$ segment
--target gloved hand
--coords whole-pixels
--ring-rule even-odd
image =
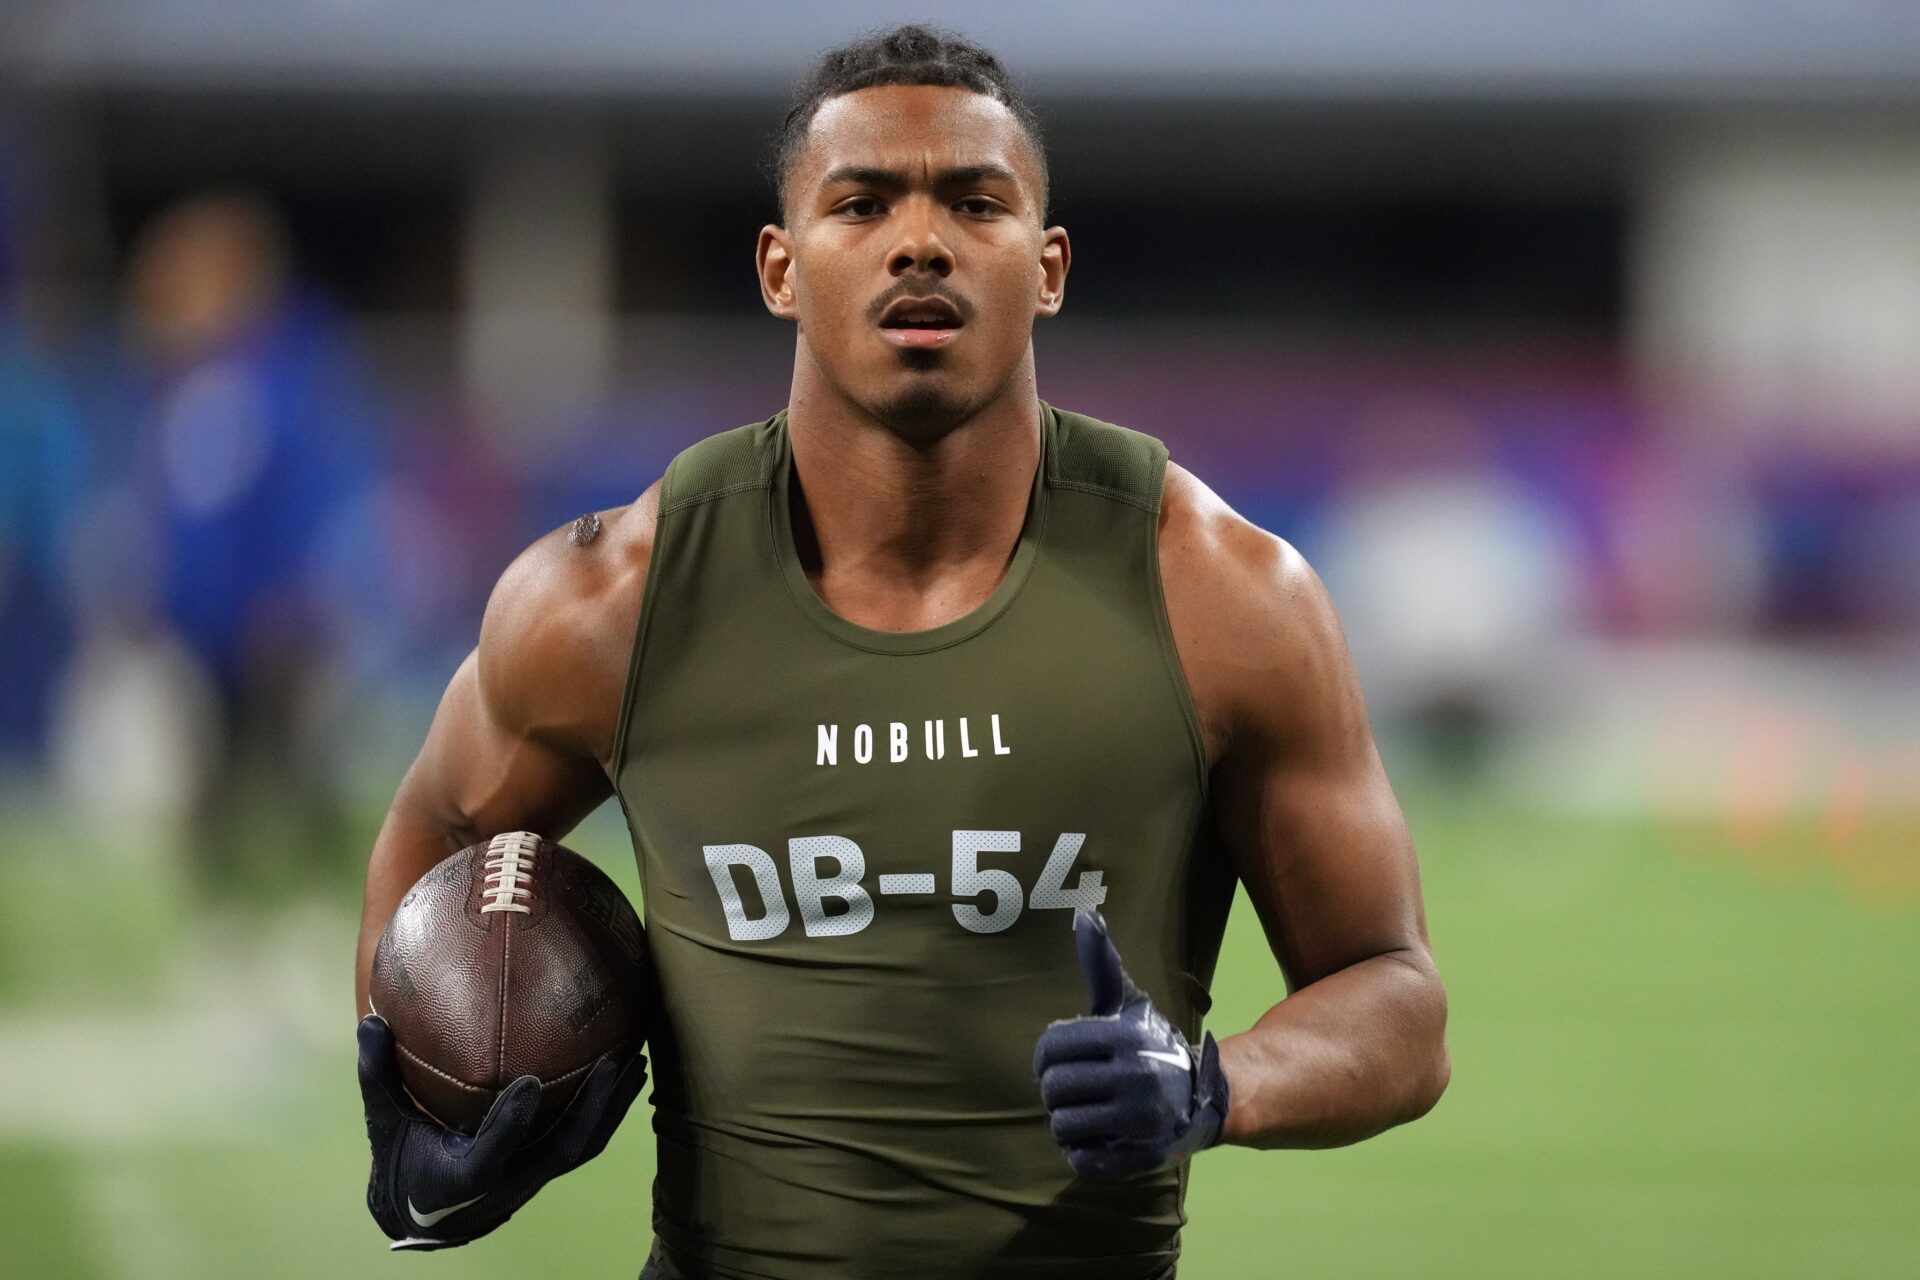
[[[1205,1034],[1198,1054],[1129,978],[1098,910],[1077,907],[1074,924],[1076,947],[1091,1001],[1091,1014],[1052,1022],[1039,1037],[1033,1062],[1043,1101],[1051,1114],[1051,1133],[1076,1173],[1084,1177],[1116,1179],[1152,1172],[1219,1141],[1227,1115],[1228,1089],[1213,1035]]]
[[[426,1250],[459,1246],[496,1229],[550,1180],[600,1154],[645,1082],[645,1055],[637,1052],[623,1065],[603,1056],[590,1070],[569,1105],[542,1135],[529,1133],[542,1091],[537,1078],[523,1075],[500,1093],[478,1130],[470,1137],[453,1132],[427,1116],[405,1093],[398,1071],[392,1034],[384,1019],[371,1014],[358,1024],[359,1075],[373,1160],[367,1198],[373,1218],[393,1242],[389,1248]]]

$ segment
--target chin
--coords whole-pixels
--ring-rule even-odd
[[[979,408],[980,398],[960,394],[941,380],[930,378],[914,378],[912,382],[867,406],[870,413],[891,431],[904,439],[918,443],[929,443],[940,438],[962,423]]]

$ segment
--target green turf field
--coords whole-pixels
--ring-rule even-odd
[[[1183,1277],[1884,1276],[1920,1274],[1920,833],[1883,822],[1838,860],[1817,855],[1819,832],[1782,830],[1759,842],[1656,825],[1540,817],[1431,793],[1405,799],[1423,860],[1434,937],[1453,1003],[1454,1084],[1437,1111],[1416,1125],[1344,1152],[1207,1152],[1196,1164]],[[366,1156],[352,1071],[350,968],[354,899],[222,917],[220,926],[187,910],[181,882],[149,864],[8,856],[0,925],[0,1223],[5,1275],[178,1277],[633,1276],[648,1240],[649,1132],[639,1109],[602,1160],[553,1185],[497,1235],[458,1251],[392,1257],[362,1208]],[[1244,905],[1235,915],[1217,986],[1216,1030],[1240,1029],[1277,995],[1278,979]],[[634,887],[617,828],[599,818],[579,842]]]

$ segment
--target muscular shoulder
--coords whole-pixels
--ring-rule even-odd
[[[480,687],[490,714],[508,730],[575,754],[608,761],[618,720],[631,641],[638,618],[653,541],[661,485],[657,481],[630,505],[585,517],[544,535],[521,553],[503,573],[489,598],[478,649]]]
[[[1190,471],[1168,462],[1160,520],[1160,558],[1164,592],[1176,647],[1201,719],[1211,763],[1218,763],[1238,740],[1284,733],[1288,722],[1313,718],[1319,705],[1348,696],[1351,674],[1344,641],[1331,601],[1316,572],[1292,545],[1241,516]]]

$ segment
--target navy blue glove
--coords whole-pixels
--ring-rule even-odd
[[[462,1245],[497,1228],[550,1180],[600,1154],[645,1082],[645,1057],[638,1052],[622,1066],[603,1056],[591,1069],[568,1106],[542,1135],[529,1133],[542,1095],[540,1083],[534,1076],[521,1076],[500,1093],[478,1130],[471,1137],[455,1133],[428,1117],[406,1094],[399,1076],[391,1030],[381,1017],[371,1014],[358,1024],[359,1075],[373,1159],[367,1196],[370,1213],[396,1249],[428,1250]]]
[[[1091,1001],[1091,1014],[1052,1022],[1039,1037],[1033,1062],[1043,1101],[1051,1114],[1051,1133],[1077,1174],[1091,1178],[1123,1178],[1152,1172],[1221,1140],[1227,1114],[1228,1089],[1213,1035],[1206,1034],[1197,1055],[1179,1029],[1172,1026],[1128,976],[1098,910],[1082,907],[1075,910],[1075,943]]]

